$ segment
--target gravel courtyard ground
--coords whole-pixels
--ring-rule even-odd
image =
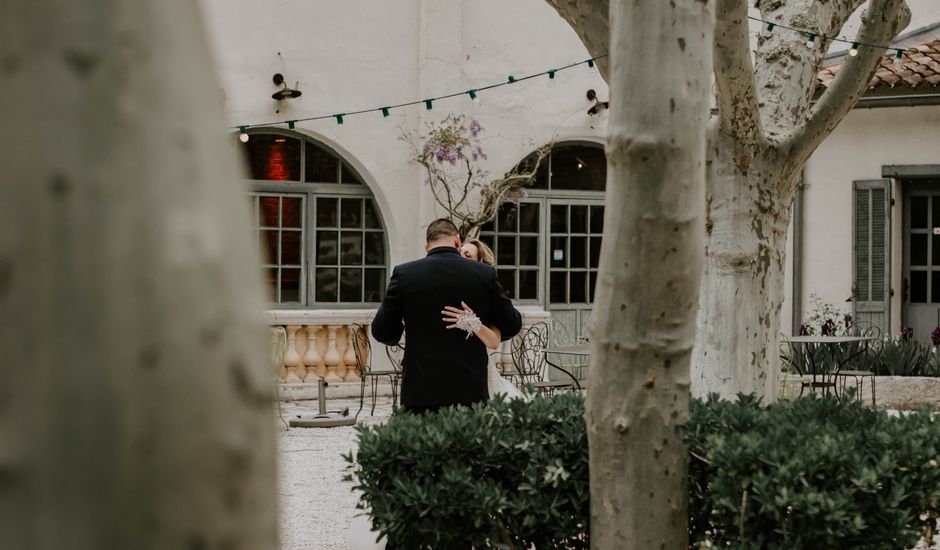
[[[356,513],[355,507],[356,499],[350,488],[350,484],[342,481],[346,464],[341,455],[356,449],[356,436],[354,427],[284,429],[282,424],[278,445],[279,479],[279,516],[282,550],[349,550],[348,533],[350,523]],[[360,414],[359,423],[369,425],[384,422],[392,412],[391,398],[383,398],[377,406],[374,416],[370,416],[368,407]],[[316,401],[295,401],[283,403],[283,415],[286,420],[293,415],[317,413]],[[329,400],[328,410],[337,410],[348,407],[352,416],[358,408],[358,400]],[[930,550],[940,550],[939,534]],[[916,550],[928,550],[927,544],[921,544]]]
[[[281,549],[286,550],[345,550],[349,548],[347,537],[349,525],[355,513],[356,499],[348,484],[342,481],[346,464],[341,456],[356,448],[356,436],[354,427],[319,428],[291,428],[286,431],[281,423],[278,446],[279,480],[279,518],[281,533]],[[368,404],[359,417],[359,423],[369,425],[384,422],[392,412],[391,398],[384,398],[377,406],[374,416],[369,416]],[[299,414],[316,414],[317,401],[297,401],[282,403],[284,419]],[[351,416],[359,409],[357,400],[329,400],[327,409],[334,411],[349,406]]]

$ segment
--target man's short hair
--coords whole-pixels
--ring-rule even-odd
[[[455,224],[450,219],[442,218],[434,221],[429,224],[426,235],[426,239],[428,243],[432,242],[447,236],[459,236],[459,231]]]

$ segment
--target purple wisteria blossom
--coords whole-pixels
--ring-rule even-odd
[[[483,129],[477,120],[472,120],[469,127],[471,135],[476,138]]]

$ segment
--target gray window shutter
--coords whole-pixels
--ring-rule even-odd
[[[853,181],[853,293],[854,316],[856,320],[869,322],[879,327],[882,334],[890,334],[890,243],[891,184],[889,179]]]

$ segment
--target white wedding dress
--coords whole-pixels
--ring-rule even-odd
[[[492,398],[499,394],[503,395],[507,399],[522,398],[523,394],[515,385],[501,375],[492,358],[487,367],[487,380],[489,397]]]

